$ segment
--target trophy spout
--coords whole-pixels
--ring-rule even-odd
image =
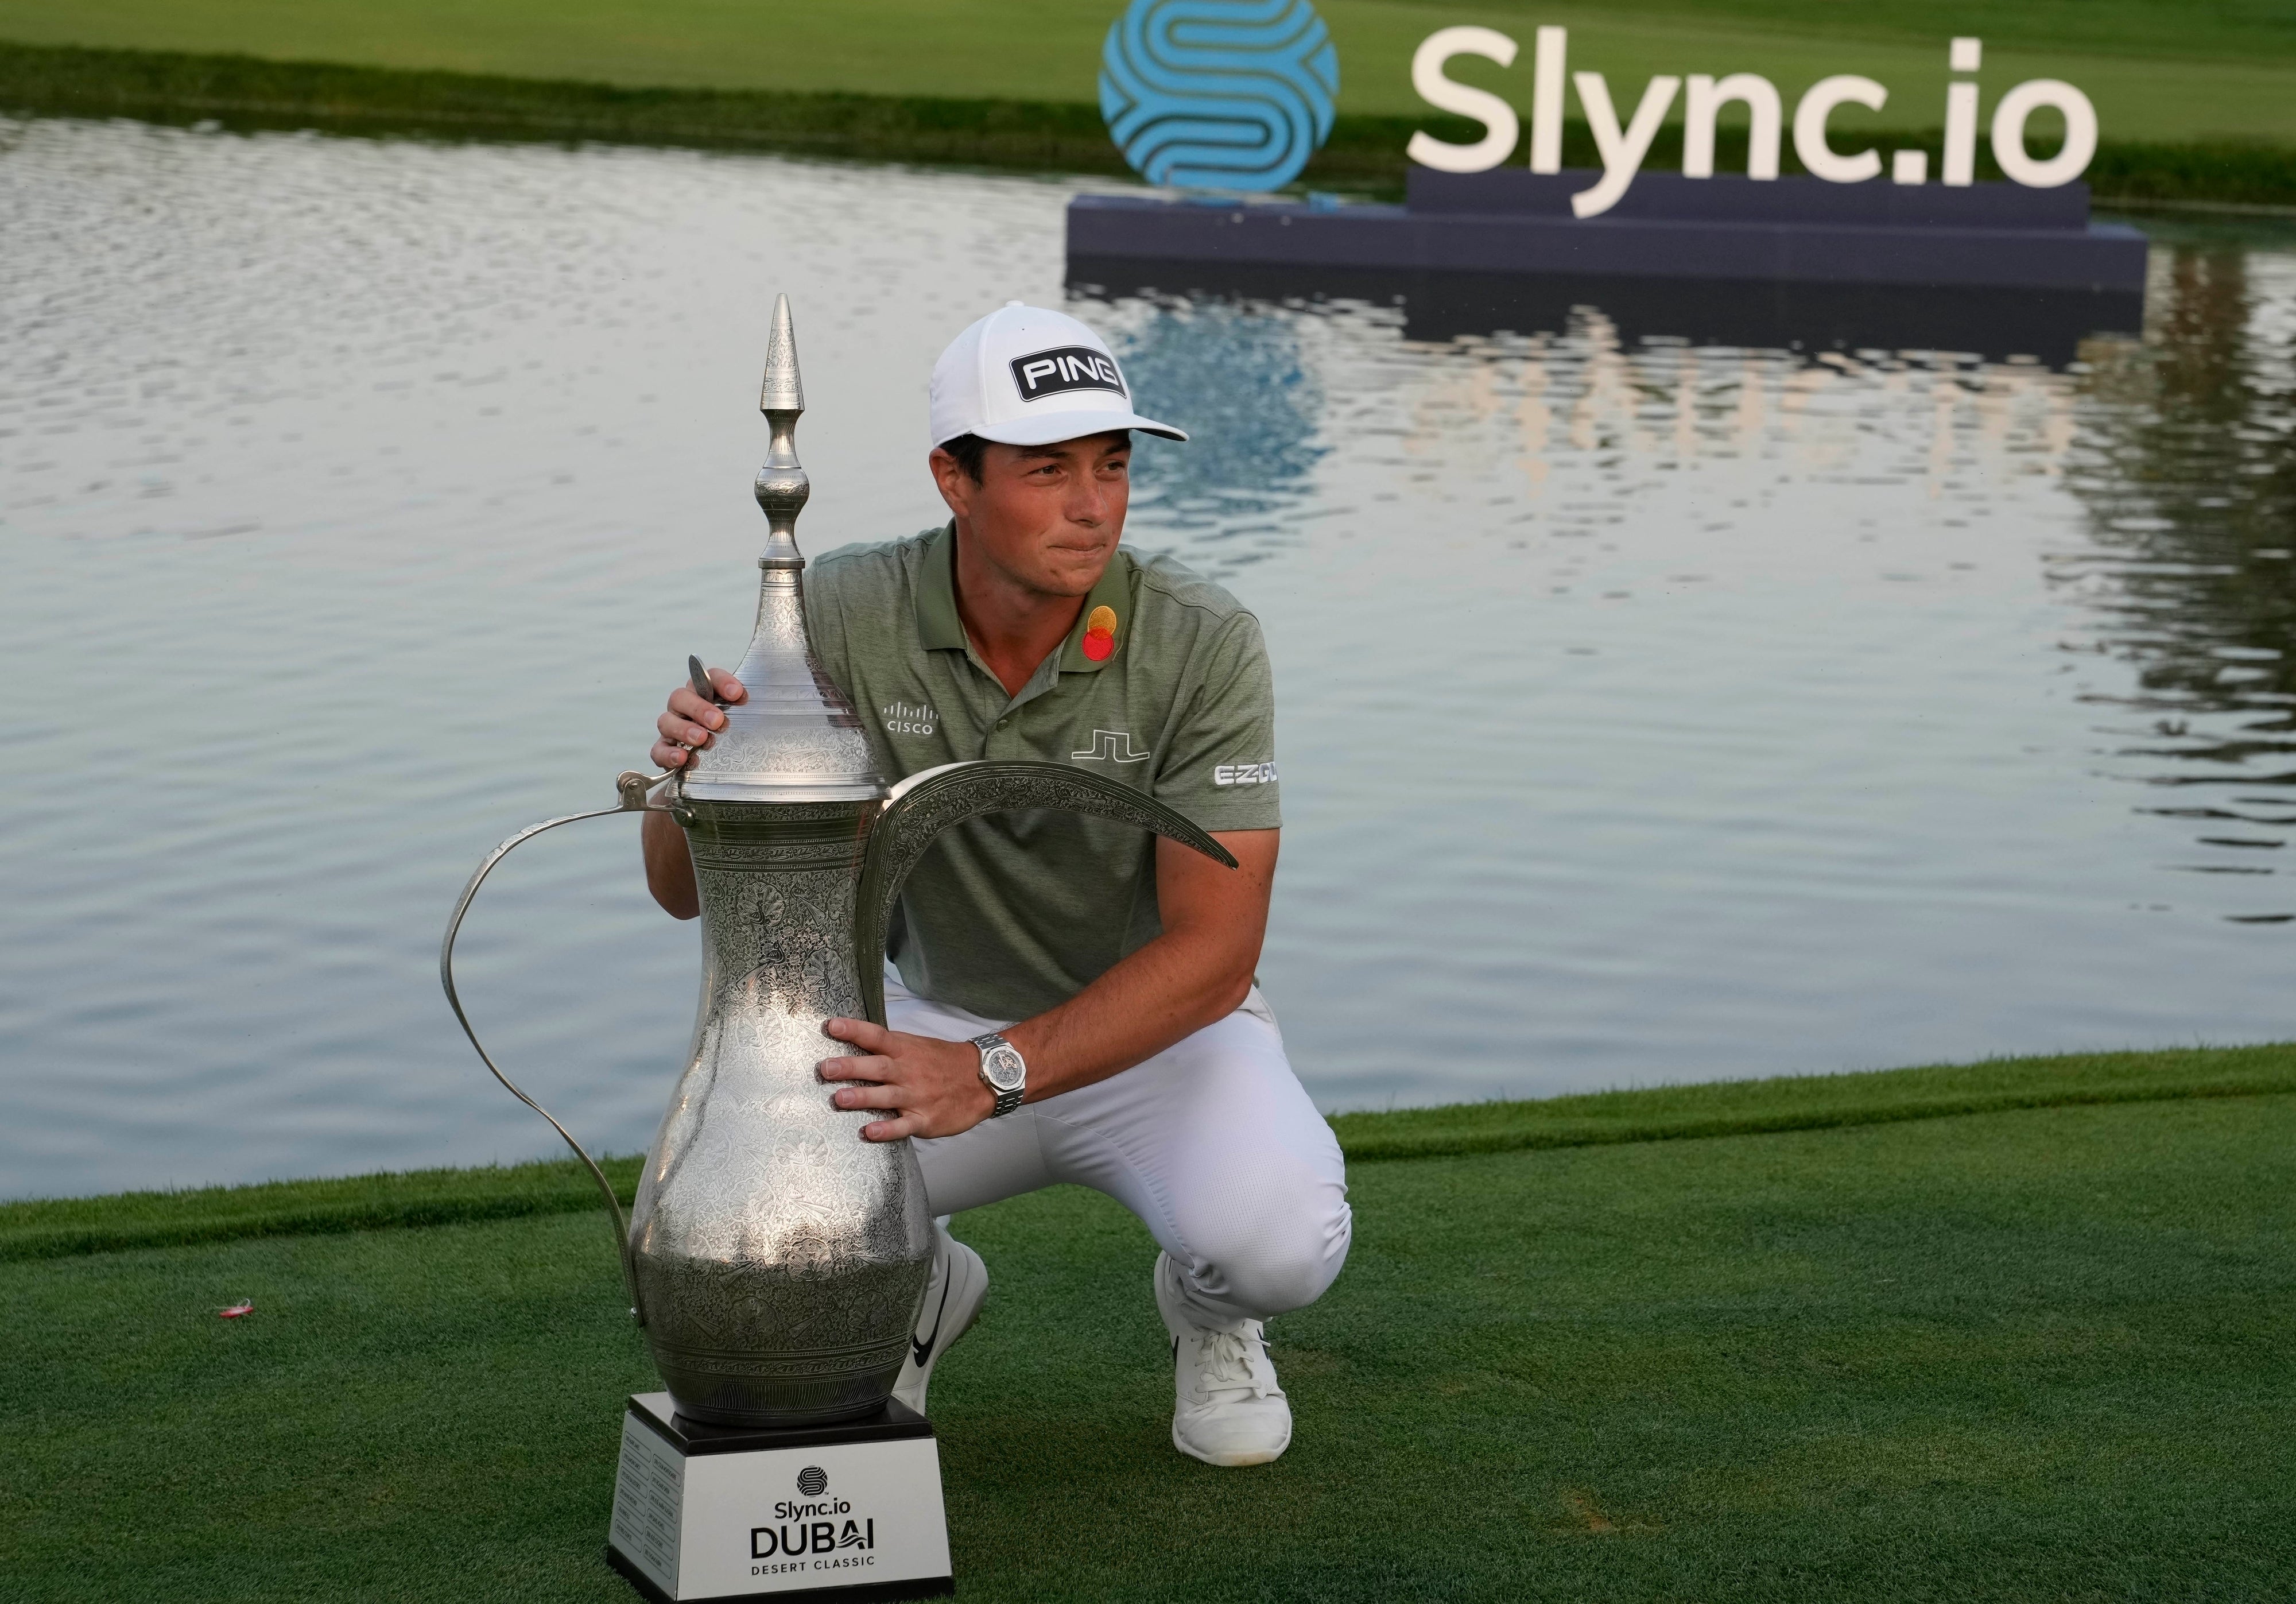
[[[1175,810],[1132,787],[1081,769],[1055,763],[1013,760],[985,760],[945,765],[920,772],[896,785],[872,830],[864,860],[854,928],[854,963],[868,1020],[881,1025],[887,1024],[882,980],[886,935],[902,886],[936,836],[956,823],[988,813],[1021,809],[1063,810],[1126,822],[1179,843],[1233,869],[1238,862],[1214,837]]]

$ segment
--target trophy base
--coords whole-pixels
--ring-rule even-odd
[[[954,1588],[935,1438],[927,1419],[894,1400],[865,1419],[775,1430],[703,1425],[676,1414],[668,1392],[632,1395],[626,1412],[607,1559],[644,1598],[658,1602],[830,1597],[844,1601],[907,1600],[953,1595]]]

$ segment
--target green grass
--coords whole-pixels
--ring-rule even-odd
[[[1498,1100],[1396,1112],[1341,1114],[1332,1120],[1349,1163],[1833,1128],[2017,1109],[2296,1092],[2296,1043],[2002,1059],[1970,1065],[1682,1085],[1529,1100]],[[600,1209],[594,1181],[571,1158],[516,1165],[277,1181],[255,1185],[0,1203],[0,1262],[56,1258],[135,1248],[488,1221]],[[633,1200],[640,1159],[609,1156],[601,1164],[625,1205]]]
[[[1078,103],[1094,102],[1100,42],[1121,0],[0,0],[0,38],[35,43],[266,57],[623,85]],[[1615,95],[1658,72],[1762,70],[1791,95],[1831,72],[1866,72],[1892,90],[1884,126],[1917,129],[1942,121],[1946,39],[1961,31],[1989,39],[1984,80],[1996,94],[2024,78],[2057,76],[2079,84],[2096,102],[2107,137],[2141,143],[2225,137],[2296,141],[2296,18],[2278,0],[2054,0],[2012,7],[1972,0],[1916,8],[1845,5],[1841,0],[1630,0],[1625,4],[1434,4],[1432,0],[1317,0],[1341,52],[1343,111],[1415,117],[1424,110],[1407,82],[1411,50],[1439,26],[1480,22],[1513,34],[1525,47],[1541,22],[1570,27],[1575,64],[1611,74]],[[1527,58],[1510,75],[1527,97]]]
[[[319,127],[340,132],[560,141],[571,139],[775,150],[826,157],[906,160],[1114,175],[1127,172],[1094,107],[1080,103],[725,88],[652,87],[218,55],[0,44],[0,109],[194,123],[212,120],[236,129]],[[2281,144],[2251,138],[2161,144],[2105,140],[2087,175],[2101,203],[2205,202],[2284,206],[2296,202],[2296,155]],[[1420,127],[1452,140],[1473,137],[1472,125],[1446,118],[1344,113],[1302,177],[1307,185],[1390,197],[1401,191],[1409,136]],[[1935,128],[1911,132],[1866,131],[1881,148],[1927,148],[1938,166],[1942,136]],[[1586,124],[1565,122],[1564,160],[1576,168],[1600,165]],[[1646,164],[1653,172],[1679,167],[1682,131],[1672,124],[1660,133]],[[1721,171],[1743,170],[1743,131],[1724,127],[1717,155]],[[1980,143],[1979,177],[2000,177]],[[1784,169],[1801,170],[1789,147]]]
[[[843,93],[647,87],[225,56],[0,44],[0,108],[188,123],[214,119],[234,128],[322,128],[345,132],[678,144],[788,151],[817,155],[1109,173],[1127,172],[1095,107],[1056,103],[883,96]],[[1401,170],[1382,148],[1379,165]]]
[[[1685,1085],[1521,1101],[1498,1101],[1379,1114],[1341,1115],[1333,1122],[1350,1162],[1746,1134],[1869,1124],[2026,1108],[2296,1092],[2296,1046],[2272,1044],[2253,1047],[2006,1058],[1971,1065]]]
[[[2296,1540],[2296,1112],[2286,1049],[2070,1060],[1652,1092],[1342,1121],[1357,1153],[1538,1130],[1592,1144],[1357,1164],[1357,1246],[1332,1293],[1274,1328],[1300,1428],[1293,1451],[1265,1470],[1215,1472],[1170,1451],[1168,1368],[1145,1281],[1152,1246],[1131,1217],[1095,1195],[1063,1189],[962,1217],[996,1277],[988,1312],[935,1384],[961,1596],[975,1600],[2261,1600],[2285,1596]],[[11,1600],[616,1600],[631,1596],[596,1559],[610,1502],[620,1394],[653,1383],[595,1218],[571,1213],[86,1253],[0,1265],[9,1303],[0,1543]],[[440,1175],[184,1197],[208,1217],[395,1193],[438,1205],[457,1184]],[[151,1222],[166,1205],[142,1198],[16,1206],[10,1230],[37,1216]],[[473,1198],[546,1191],[537,1169],[466,1176]],[[1816,1129],[1683,1140],[1696,1123],[1798,1119]],[[226,1323],[213,1311],[244,1296],[258,1312]]]

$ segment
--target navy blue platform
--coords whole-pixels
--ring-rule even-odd
[[[1214,202],[1129,196],[1078,196],[1067,211],[1070,284],[1111,292],[1210,291],[1283,298],[1321,295],[1403,302],[1413,337],[1559,327],[1572,308],[1591,305],[1639,331],[1728,344],[1916,347],[2068,360],[2083,337],[2140,327],[2147,242],[2135,228],[2090,222],[2086,185],[2042,191],[2013,185],[1835,185],[1800,176],[1769,181],[1645,173],[1610,212],[1583,221],[1570,214],[1569,197],[1596,181],[1592,171],[1539,176],[1516,168],[1456,176],[1414,168],[1404,205]]]

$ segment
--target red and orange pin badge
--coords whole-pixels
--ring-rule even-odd
[[[1118,618],[1113,609],[1104,605],[1095,607],[1088,616],[1081,646],[1084,655],[1093,662],[1105,662],[1115,651]]]

